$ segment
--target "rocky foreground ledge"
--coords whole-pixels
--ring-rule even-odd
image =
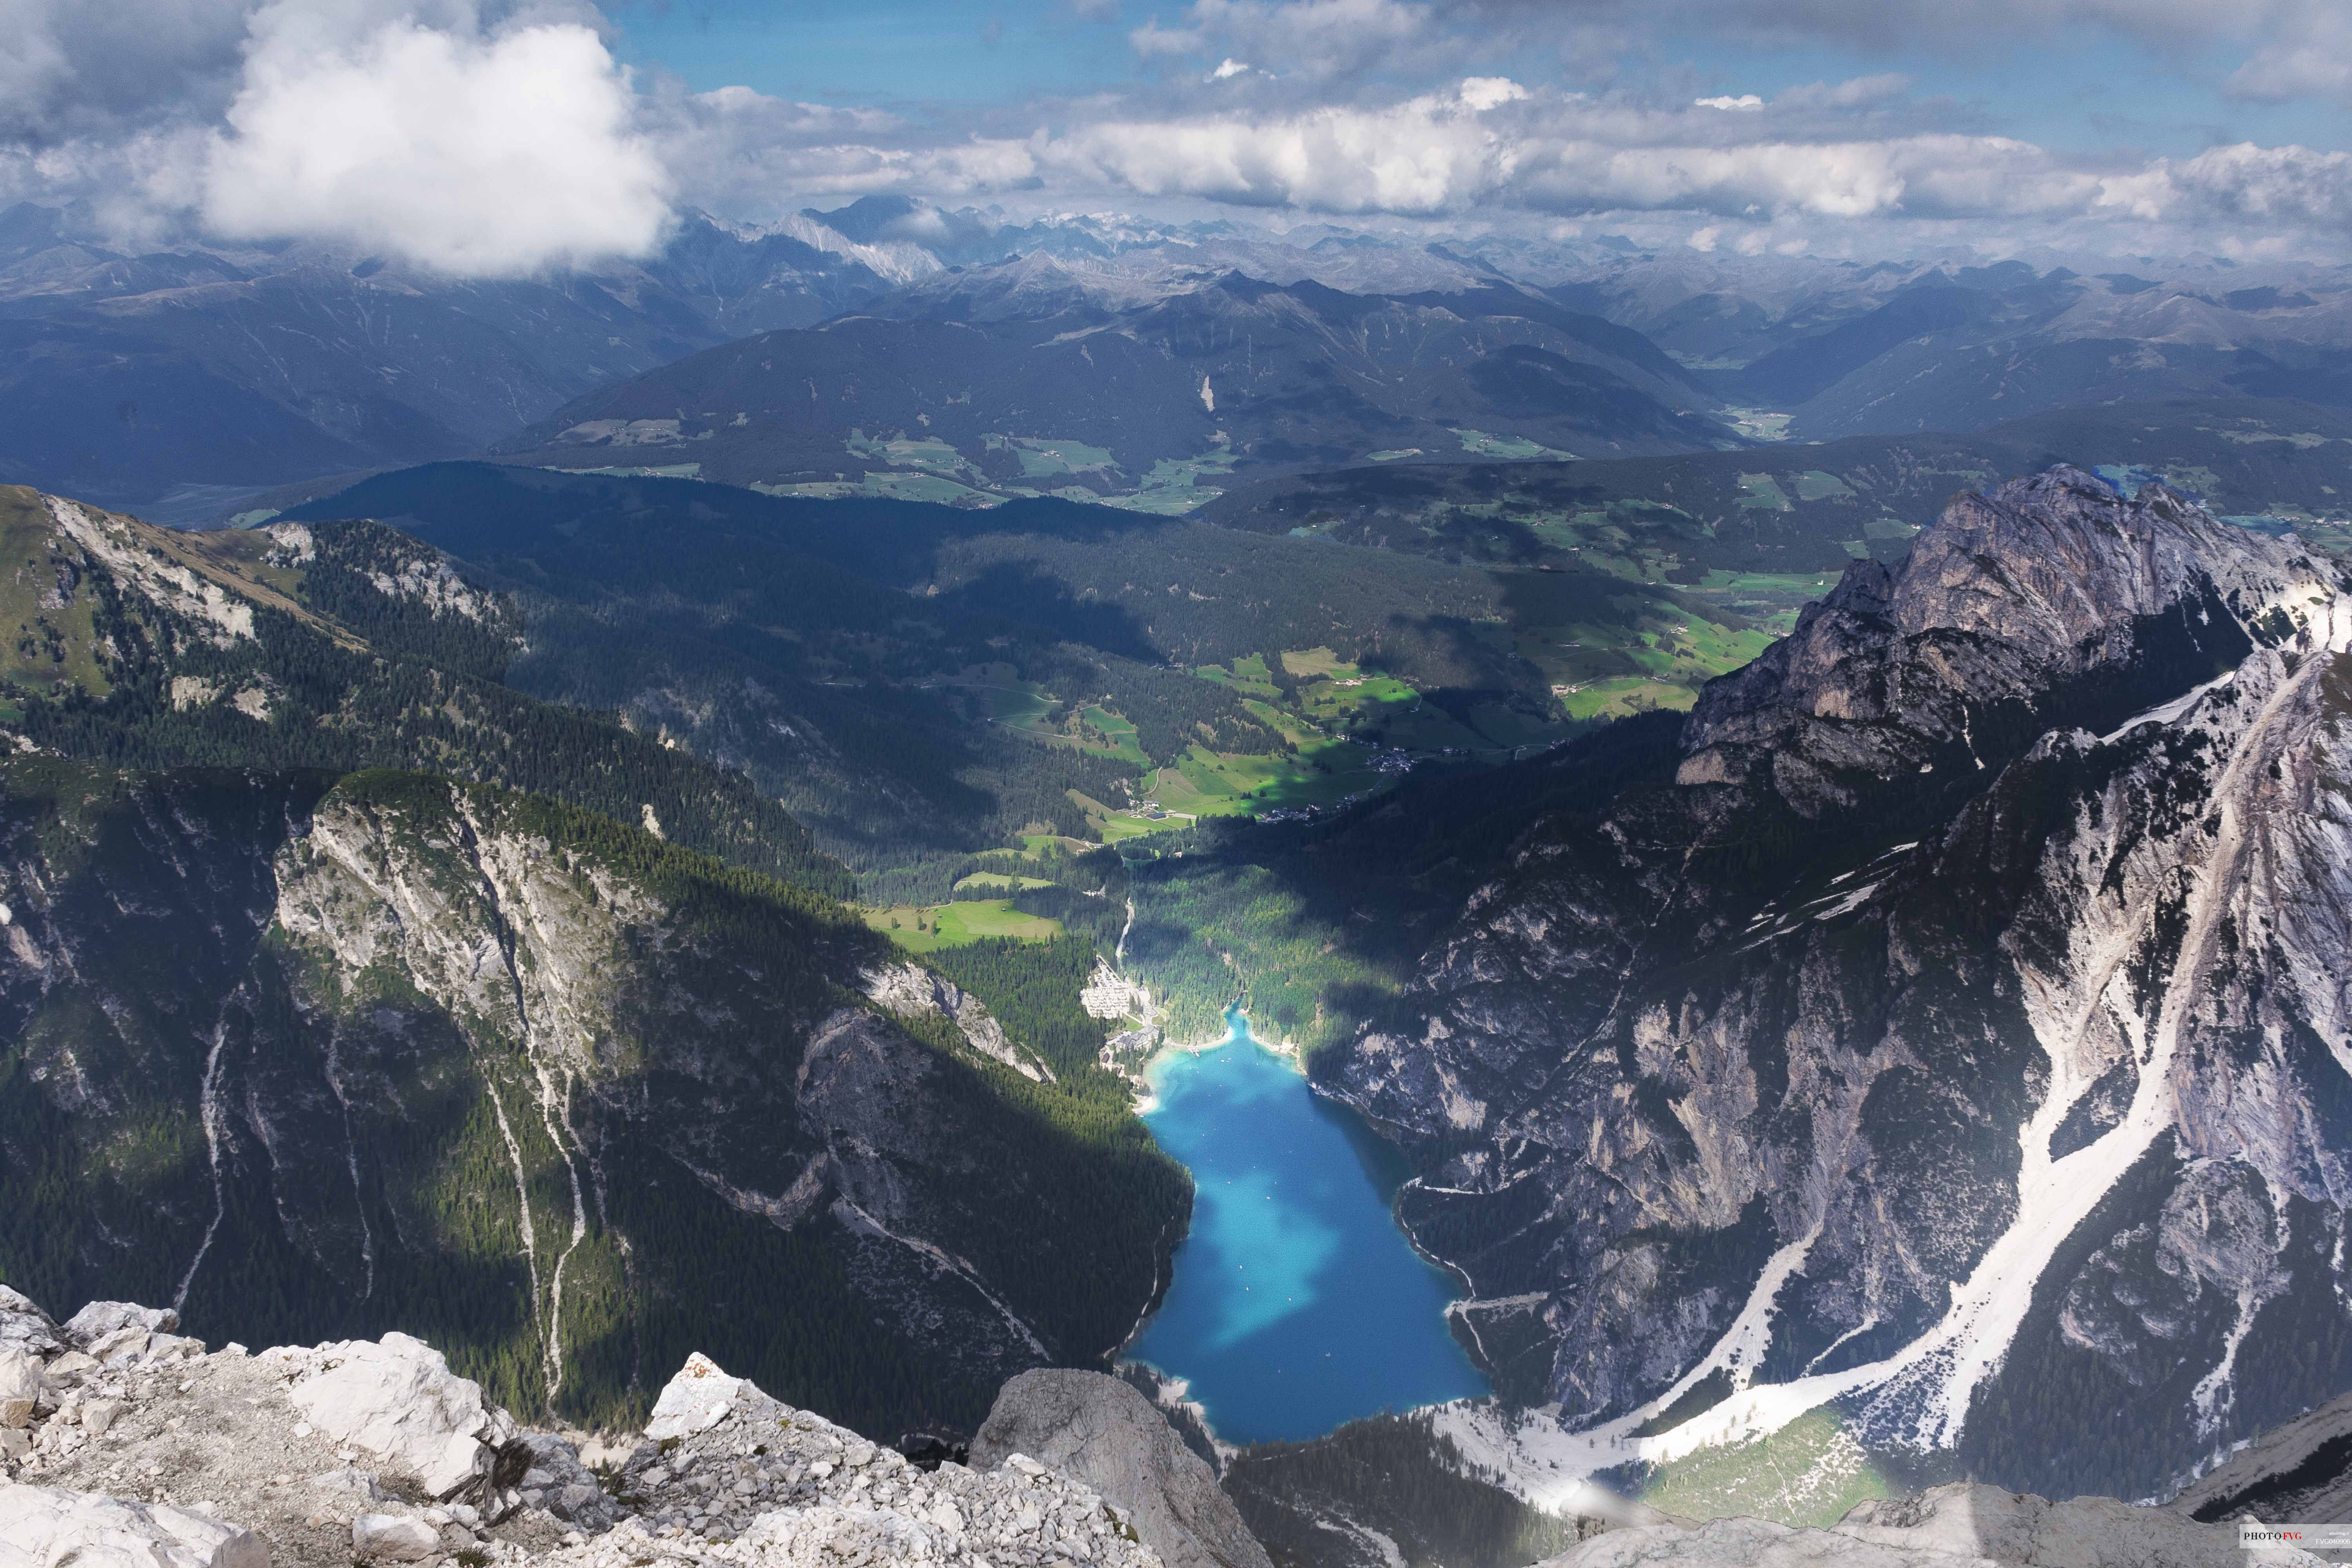
[[[1114,1378],[1078,1371],[1031,1371],[1008,1382],[963,1464],[923,1468],[693,1356],[663,1390],[642,1436],[614,1444],[522,1427],[426,1344],[407,1336],[251,1352],[180,1336],[171,1310],[93,1302],[59,1325],[25,1297],[0,1286],[0,1568],[856,1568],[892,1563],[932,1568],[1274,1568],[1215,1478],[1140,1394]],[[2352,1518],[2352,1477],[2336,1451],[2352,1424],[2352,1395],[2263,1439],[2168,1509],[2090,1498],[2058,1503],[1966,1483],[1861,1507],[1831,1530],[1798,1530],[1741,1518],[1693,1523],[1630,1504],[1615,1517],[1577,1521],[1588,1540],[1538,1568],[2269,1568],[2320,1560],[2293,1549],[2242,1552],[2231,1517]]]
[[[663,1390],[641,1440],[592,1453],[593,1470],[571,1438],[520,1426],[427,1345],[406,1336],[254,1352],[180,1337],[173,1312],[101,1301],[58,1324],[25,1297],[0,1286],[0,1568],[345,1568],[387,1564],[568,1568],[808,1568],[891,1562],[953,1568],[1262,1568],[1265,1563],[1203,1465],[1165,1430],[1111,1469],[1153,1492],[1125,1506],[1017,1451],[985,1471],[950,1462],[927,1470],[814,1415],[785,1405],[696,1355]],[[1140,1397],[1108,1376],[1055,1373],[1090,1381],[1107,1405]],[[1207,1521],[1213,1544],[1193,1538],[1180,1521]]]

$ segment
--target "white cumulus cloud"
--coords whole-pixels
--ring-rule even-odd
[[[236,238],[322,238],[387,252],[455,274],[505,277],[596,257],[645,255],[658,247],[670,221],[669,176],[650,143],[634,127],[635,95],[594,29],[567,21],[484,30],[465,15],[437,27],[406,16],[352,28],[346,14],[287,1],[254,16],[242,82],[201,174],[201,216],[212,230]]]

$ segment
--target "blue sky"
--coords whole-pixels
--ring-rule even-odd
[[[2079,21],[2045,35],[2000,35],[1935,47],[1841,47],[1822,39],[1771,47],[1702,26],[1645,32],[1633,50],[1567,59],[1540,26],[1486,29],[1492,47],[1462,58],[1471,71],[1576,88],[1594,85],[1597,66],[1615,86],[1655,92],[1687,80],[1710,92],[1773,96],[1796,86],[1895,72],[1910,78],[1914,98],[1949,100],[1954,114],[1985,130],[2069,152],[2094,153],[2124,147],[2177,158],[2236,141],[2336,148],[2352,142],[2352,115],[2342,103],[2316,98],[2265,102],[2231,95],[2222,85],[2250,53],[2244,39],[2164,38]],[[739,84],[778,97],[837,105],[881,103],[911,110],[996,107],[1143,89],[1175,63],[1139,59],[1129,34],[1150,20],[1180,26],[1185,7],[1129,5],[1084,17],[1067,2],[982,6],[938,0],[635,0],[604,7],[618,32],[616,53],[635,68],[672,72],[698,91]],[[1397,87],[1417,86],[1409,71],[1389,77]]]
[[[1078,20],[1066,6],[986,8],[948,4],[868,5],[847,0],[813,0],[788,5],[743,0],[682,0],[676,5],[636,4],[607,7],[621,34],[621,54],[634,65],[673,70],[699,91],[739,83],[775,96],[832,103],[930,101],[1012,103],[1038,96],[1060,96],[1123,82],[1134,74],[1126,26]]]

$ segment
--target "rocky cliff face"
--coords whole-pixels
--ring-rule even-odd
[[[446,1346],[506,1404],[610,1421],[643,1409],[661,1369],[703,1344],[811,1402],[877,1427],[972,1427],[999,1382],[1022,1368],[1099,1359],[1149,1301],[1181,1215],[1181,1175],[1155,1185],[1056,1120],[1051,1093],[972,997],[883,985],[885,944],[836,906],[550,801],[417,775],[120,774],[41,757],[0,763],[0,1268],[42,1294],[163,1300],[213,1338],[311,1339],[406,1328]],[[1085,1276],[1072,1286],[1034,1267],[1049,1255]]]
[[[1471,1280],[1463,1324],[1507,1391],[1635,1452],[1664,1451],[1835,1401],[1878,1440],[1959,1449],[1978,1472],[2010,1484],[2148,1495],[2246,1433],[2352,1383],[2343,1243],[2352,1152],[2352,578],[2294,542],[2235,531],[2154,487],[2126,502],[2084,474],[2061,469],[1955,502],[1899,567],[1861,563],[1763,659],[1710,686],[1677,737],[1660,731],[1631,788],[1534,823],[1423,962],[1402,1016],[1360,1036],[1323,1078],[1406,1142],[1423,1167],[1400,1205],[1418,1238]]]

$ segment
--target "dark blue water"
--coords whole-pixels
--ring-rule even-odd
[[[1443,1318],[1454,1280],[1417,1254],[1393,1223],[1390,1207],[1400,1174],[1391,1155],[1349,1111],[1317,1098],[1286,1061],[1255,1045],[1237,1010],[1225,1042],[1203,1054],[1169,1054],[1150,1069],[1159,1104],[1143,1117],[1163,1147],[1193,1172],[1197,1195],[1191,1233],[1178,1252],[1167,1301],[1129,1353],[1187,1383],[1223,1439],[1238,1442],[1312,1438],[1356,1417],[1488,1392]]]

